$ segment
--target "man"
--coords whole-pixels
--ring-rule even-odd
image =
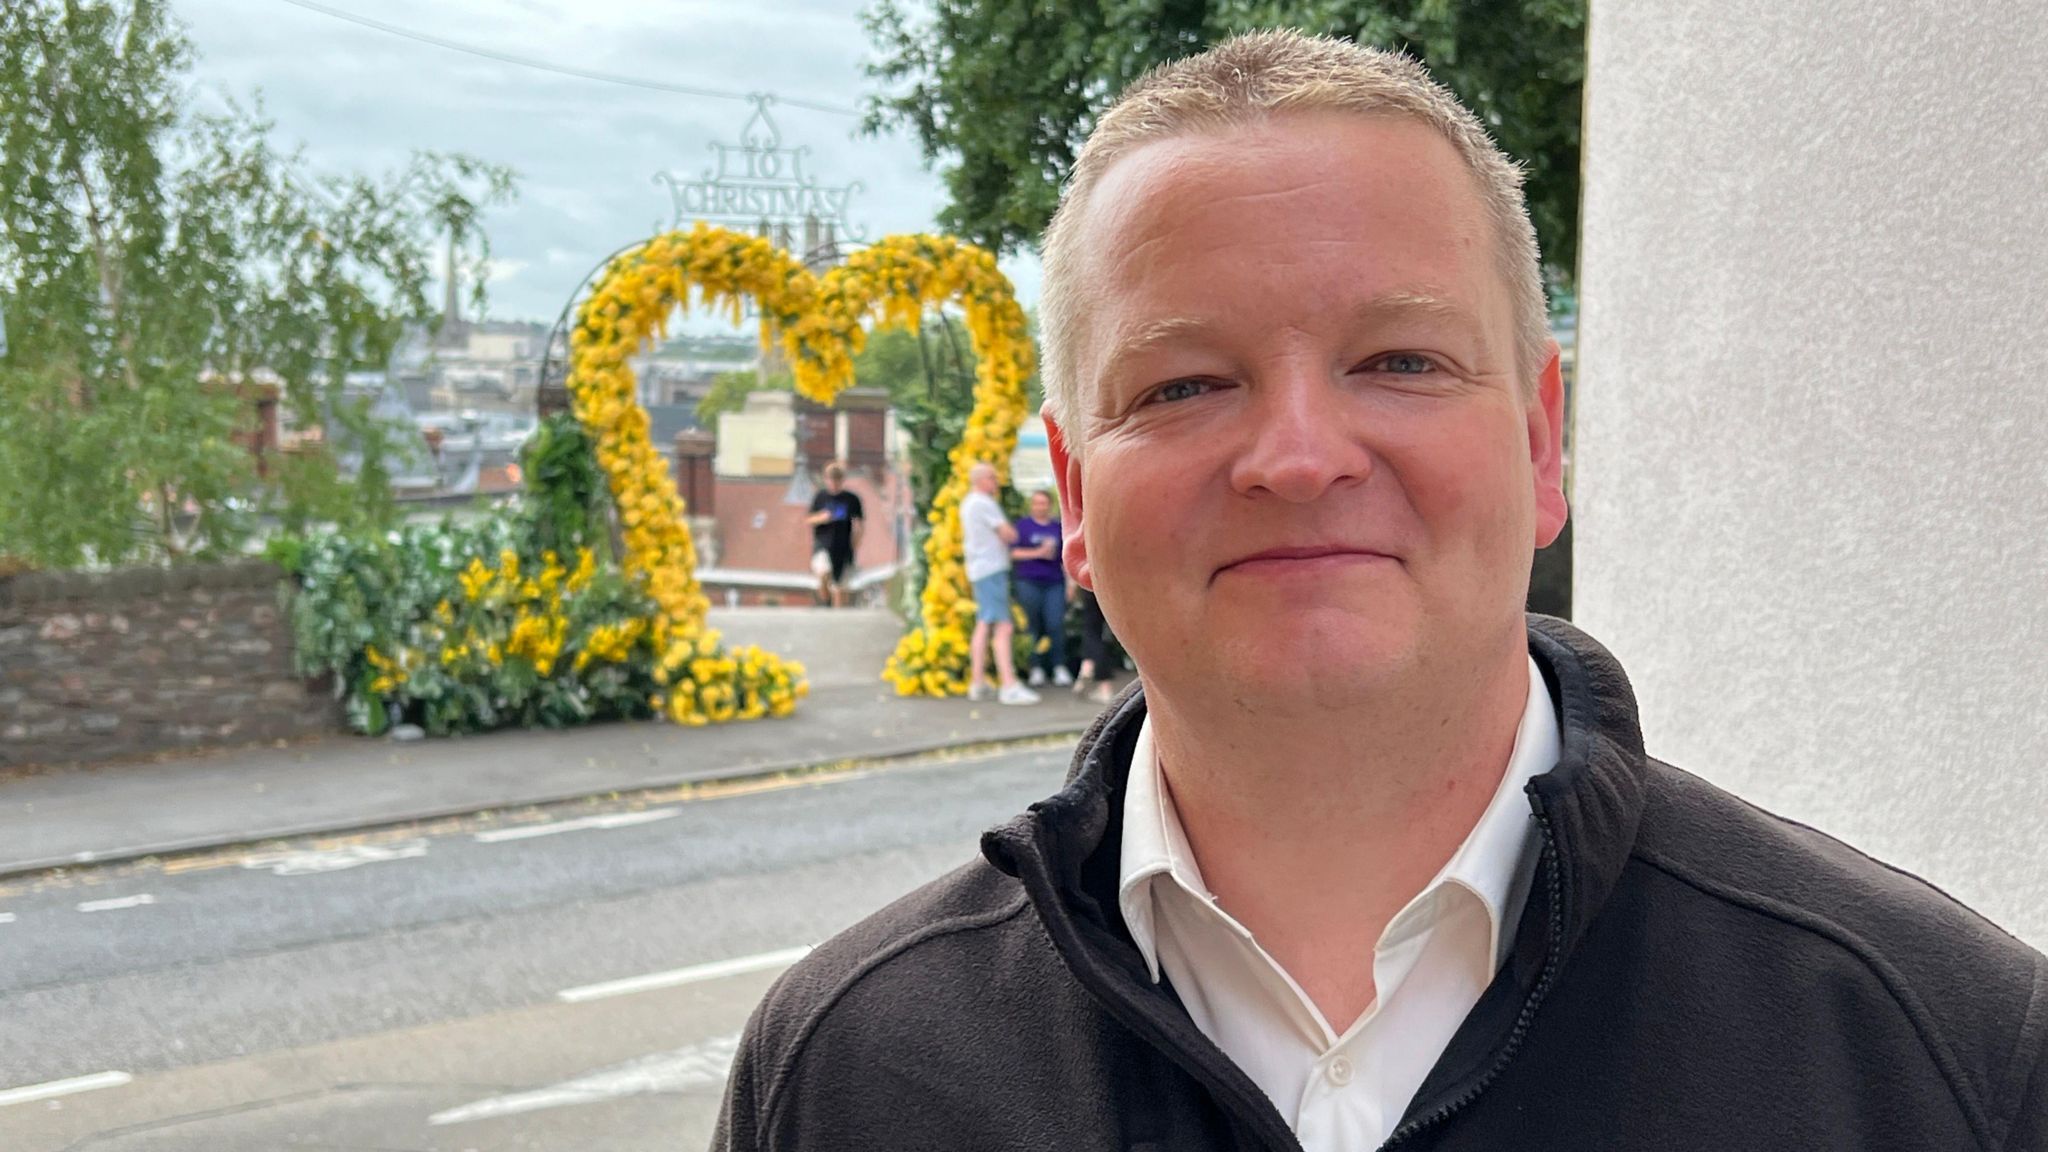
[[[975,602],[976,623],[970,637],[970,700],[981,701],[989,696],[984,667],[992,656],[998,672],[1000,687],[997,698],[1002,705],[1035,705],[1041,698],[1017,680],[1011,646],[1014,627],[1010,606],[1010,549],[1018,537],[996,497],[1001,485],[995,470],[987,463],[975,463],[969,472],[969,489],[958,508],[965,571]]]
[[[838,608],[845,607],[848,581],[864,528],[863,505],[858,495],[845,489],[845,468],[835,460],[823,469],[824,486],[815,494],[806,523],[811,526],[813,544],[812,569],[819,582],[818,595],[820,604]]]
[[[1566,623],[1521,614],[1532,551],[1560,532],[1561,385],[1518,175],[1467,111],[1410,60],[1279,32],[1241,38],[1141,79],[1093,129],[1043,248],[1043,362],[1072,579],[1096,591],[1141,677],[1082,739],[1066,788],[983,839],[983,857],[820,947],[779,982],[753,1018],[735,1066],[719,1140],[727,1148],[1694,1150],[2039,1150],[2048,1144],[2048,961],[1933,888],[1646,756],[1627,679],[1608,652]]]

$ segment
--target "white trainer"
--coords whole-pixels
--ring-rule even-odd
[[[998,696],[1000,704],[1016,706],[1036,704],[1040,702],[1040,695],[1021,684],[1013,683],[1002,688]]]
[[[971,685],[968,690],[967,697],[969,701],[976,702],[987,700],[990,693],[987,684],[976,683]]]
[[[1072,675],[1064,665],[1056,667],[1053,678],[1053,682],[1056,686],[1067,687],[1074,684],[1074,679]]]
[[[1029,670],[1027,681],[1028,685],[1034,688],[1042,686],[1046,683],[1045,671],[1040,667],[1034,666]]]

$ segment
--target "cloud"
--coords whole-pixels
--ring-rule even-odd
[[[519,259],[507,259],[494,257],[484,264],[484,275],[487,282],[494,287],[515,279],[530,265],[530,261]]]
[[[465,55],[269,0],[179,0],[177,8],[198,51],[197,78],[203,93],[261,94],[284,144],[304,143],[308,163],[325,171],[392,170],[418,150],[460,151],[513,167],[520,175],[520,199],[487,216],[494,252],[491,315],[512,318],[552,318],[605,255],[672,222],[672,202],[652,176],[663,169],[693,175],[710,164],[712,142],[735,142],[750,109],[744,101],[685,96],[575,78]],[[865,0],[615,0],[599,6],[568,0],[326,0],[362,16],[491,50],[680,85],[781,95],[856,108],[873,88],[861,69],[869,50],[858,19]],[[782,105],[773,109],[786,145],[808,146],[810,168],[825,185],[859,180],[865,189],[848,211],[871,235],[931,229],[945,192],[907,137],[858,137],[857,118]],[[1035,298],[1035,263],[1015,261],[1022,291]]]

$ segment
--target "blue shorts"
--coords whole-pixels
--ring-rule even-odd
[[[998,624],[1012,621],[1010,579],[1008,571],[1001,571],[974,581],[972,587],[976,608],[976,619],[978,623]]]

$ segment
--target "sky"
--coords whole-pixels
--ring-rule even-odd
[[[751,109],[744,100],[686,96],[561,75],[450,51],[275,0],[173,0],[195,48],[199,102],[258,93],[282,143],[302,145],[308,165],[320,172],[383,171],[399,167],[414,150],[457,151],[513,167],[519,176],[519,197],[486,217],[494,258],[489,289],[491,318],[552,320],[592,267],[615,249],[671,223],[674,206],[656,171],[698,178],[713,161],[712,142],[736,142]],[[678,85],[743,93],[758,91],[856,110],[876,87],[861,68],[873,56],[859,18],[864,0],[322,0],[327,7],[490,51]],[[847,215],[869,237],[933,229],[945,190],[908,135],[860,136],[858,118],[781,105],[772,108],[785,146],[808,146],[810,169],[822,185],[862,182]],[[1036,265],[1029,257],[1005,262],[1027,307],[1036,299]]]

